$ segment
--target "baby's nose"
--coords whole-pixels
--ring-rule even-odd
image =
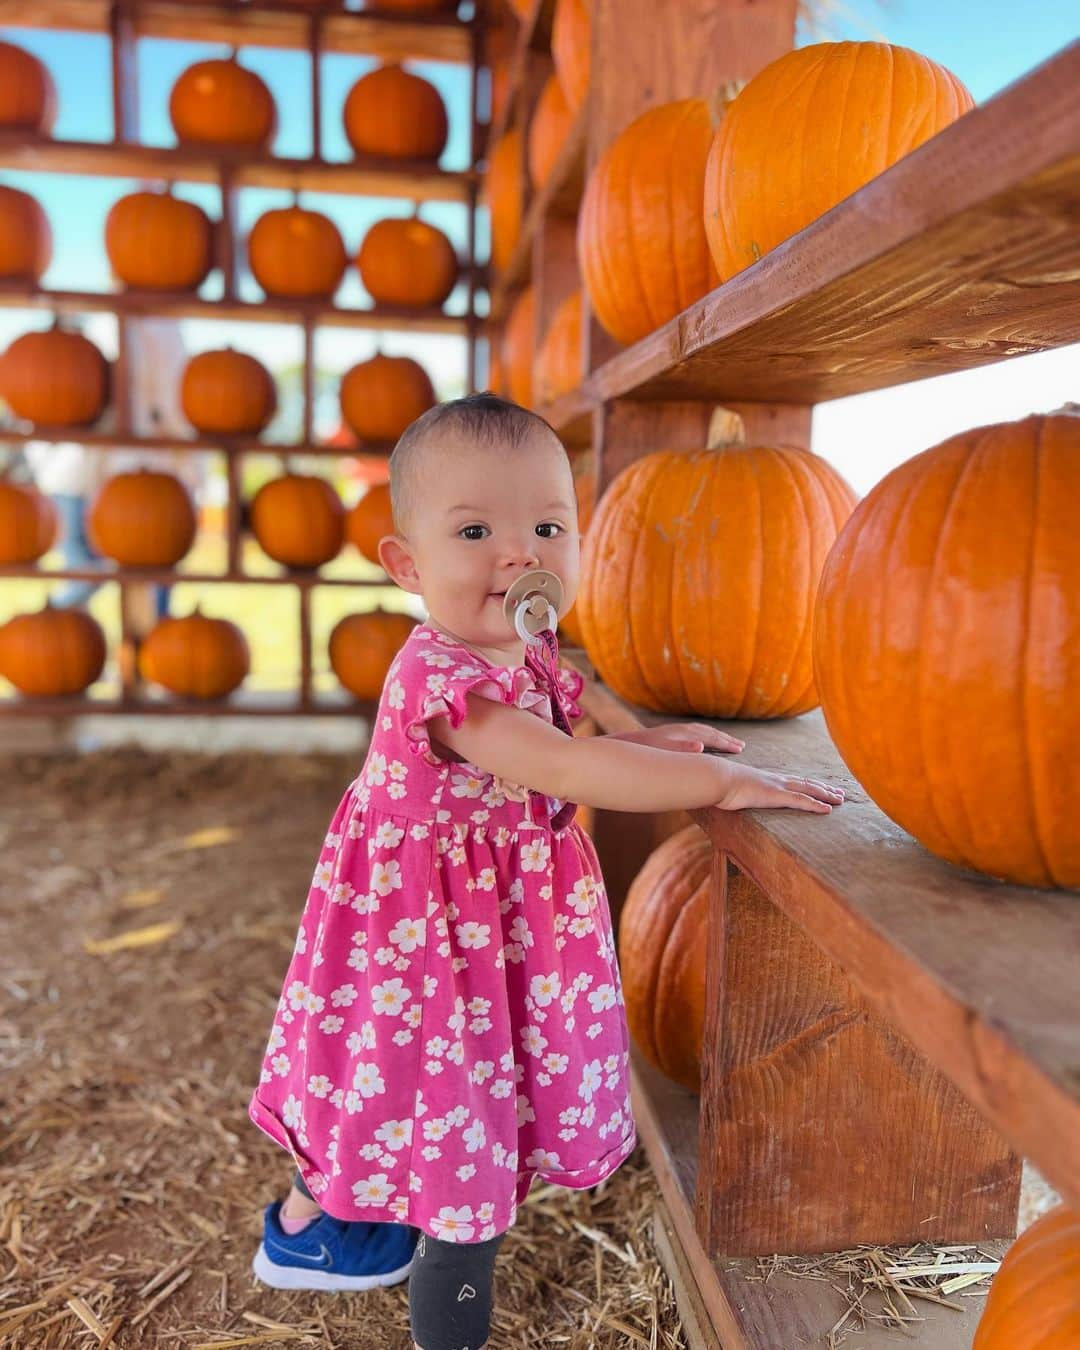
[[[510,545],[503,553],[503,562],[505,566],[534,567],[539,565],[538,553],[534,545],[519,545]]]

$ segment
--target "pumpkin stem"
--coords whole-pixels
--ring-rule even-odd
[[[746,84],[745,80],[732,79],[724,82],[720,85],[708,101],[710,117],[710,122],[714,130],[719,126],[728,109]]]
[[[745,426],[742,418],[737,412],[721,407],[716,407],[711,415],[706,438],[706,449],[719,449],[736,445],[745,445],[747,442]]]

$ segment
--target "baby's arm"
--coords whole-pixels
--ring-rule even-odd
[[[653,812],[715,805],[729,810],[750,807],[786,807],[824,813],[843,800],[843,791],[816,781],[760,770],[711,755],[692,755],[605,737],[572,738],[533,714],[475,695],[468,695],[468,714],[455,729],[446,715],[430,721],[430,734],[480,769],[553,797],[603,809],[636,812]]]

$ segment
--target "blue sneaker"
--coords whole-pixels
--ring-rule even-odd
[[[264,1211],[264,1237],[251,1266],[258,1280],[272,1288],[298,1290],[362,1290],[396,1284],[408,1278],[419,1230],[395,1223],[348,1222],[324,1213],[294,1235],[285,1234],[279,1219],[281,1200],[269,1204]]]

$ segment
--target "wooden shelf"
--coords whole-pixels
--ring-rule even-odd
[[[291,443],[279,443],[244,437],[202,437],[190,439],[125,435],[117,431],[104,432],[75,427],[43,428],[25,432],[0,427],[0,444],[25,444],[34,442],[61,443],[76,441],[84,448],[105,450],[114,449],[154,451],[183,451],[234,454],[259,454],[281,456],[312,456],[384,461],[394,448],[392,443],[368,443],[354,447],[342,447],[323,444],[306,445]]]
[[[236,570],[219,574],[188,572],[164,568],[109,567],[98,570],[88,568],[72,569],[42,569],[32,564],[0,565],[0,581],[11,579],[31,579],[39,581],[75,580],[117,584],[121,586],[143,586],[149,584],[172,585],[183,583],[212,584],[292,585],[304,590],[322,587],[385,588],[394,584],[387,575],[380,579],[328,577],[317,571],[286,571],[272,575],[251,574]]]
[[[0,717],[129,715],[152,716],[342,716],[370,719],[374,716],[378,704],[363,702],[341,695],[331,701],[332,696],[304,701],[265,700],[250,694],[220,700],[195,701],[170,697],[135,699],[54,698],[19,695],[0,698]]]
[[[467,203],[476,172],[444,172],[431,162],[382,160],[369,155],[343,163],[314,158],[293,159],[240,151],[219,151],[188,146],[160,147],[114,142],[65,141],[0,131],[0,168],[37,172],[190,182],[219,182],[225,172],[235,188],[266,188]]]
[[[312,16],[321,15],[321,49],[327,52],[373,55],[387,61],[421,58],[454,62],[470,61],[471,26],[454,20],[387,14],[344,12],[340,5],[282,4],[256,3],[200,3],[196,0],[140,0],[132,15],[136,37],[169,38],[247,46],[306,48]],[[58,29],[88,32],[109,32],[110,0],[4,0],[0,0],[0,26]]]
[[[581,388],[544,411],[559,429],[577,424],[588,409],[618,398],[809,404],[955,371],[1080,341],[1080,230],[1080,44],[1075,43],[993,99],[972,111],[796,235],[661,328],[594,371]]]
[[[517,21],[517,30],[512,54],[509,63],[508,92],[499,118],[490,125],[488,136],[488,146],[494,145],[506,131],[510,125],[519,92],[525,82],[531,51],[547,52],[550,48],[551,35],[555,8],[555,0],[534,0],[533,8],[528,18]]]
[[[1080,911],[1076,893],[1011,886],[951,866],[933,857],[875,806],[838,757],[819,710],[788,721],[714,723],[746,740],[745,762],[771,770],[793,770],[842,785],[848,799],[826,819],[783,810],[728,812],[712,809],[690,813],[707,834],[822,951],[841,968],[893,1026],[950,1080],[1018,1153],[1032,1161],[1070,1204],[1080,1205]],[[681,720],[630,707],[594,679],[587,681],[581,706],[607,732]],[[569,652],[566,659],[586,675],[592,674],[584,656]]]

